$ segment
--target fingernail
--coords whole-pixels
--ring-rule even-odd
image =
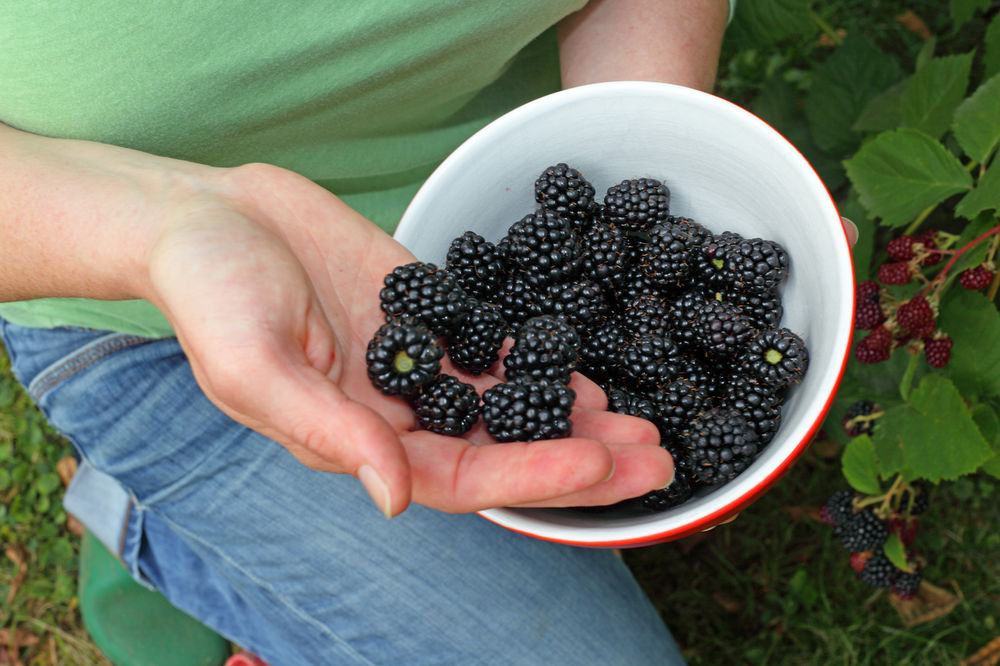
[[[386,518],[392,518],[391,503],[391,497],[387,486],[379,475],[372,466],[365,464],[358,469],[357,476],[376,505],[382,512]]]
[[[859,236],[859,232],[857,227],[855,223],[851,220],[847,218],[842,216],[842,221],[851,227],[854,233],[853,233],[855,240]]]
[[[662,489],[666,489],[670,487],[672,484],[674,480],[676,475],[676,471],[675,467],[672,466],[670,479],[666,485],[664,485]]]

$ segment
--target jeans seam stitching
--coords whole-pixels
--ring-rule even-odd
[[[40,401],[44,395],[69,377],[80,372],[94,363],[120,350],[146,342],[149,339],[138,336],[124,336],[114,338],[88,350],[55,368],[40,375],[31,383],[35,400]]]

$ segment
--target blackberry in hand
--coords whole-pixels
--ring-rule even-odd
[[[615,323],[610,322],[598,328],[585,333],[582,338],[580,347],[578,351],[578,370],[592,380],[610,379],[618,375],[620,368],[620,360],[621,350],[628,337],[622,328]]]
[[[412,401],[412,405],[419,424],[428,431],[451,436],[460,436],[468,432],[477,422],[481,408],[480,396],[473,385],[462,382],[451,375],[441,374],[435,381],[424,387]]]
[[[456,280],[469,296],[490,300],[500,292],[506,280],[507,270],[501,254],[494,244],[473,231],[467,231],[451,242],[446,259],[446,269],[455,276]]]
[[[576,330],[562,319],[549,315],[542,315],[528,320],[515,332],[515,342],[508,355],[504,358],[505,376],[508,382],[547,380],[568,385],[572,373],[577,369],[578,359],[578,352],[581,342]]]
[[[468,313],[456,324],[446,344],[448,357],[455,366],[474,375],[479,375],[489,370],[499,359],[499,352],[505,339],[510,332],[510,327],[504,319],[498,306],[477,300],[471,300]]]
[[[464,315],[468,306],[468,296],[451,273],[433,264],[418,261],[394,268],[384,279],[384,286],[380,292],[381,309],[386,313],[386,319],[399,316],[406,316],[418,319],[439,336],[447,335],[454,323]]]
[[[669,219],[670,189],[660,181],[652,178],[638,178],[620,182],[607,190],[604,200],[604,221],[619,227],[631,230],[645,230],[658,223]]]
[[[540,306],[544,313],[561,317],[579,331],[587,331],[598,327],[606,318],[610,310],[604,289],[595,282],[586,278],[580,278],[552,285],[548,289],[546,298],[541,301]]]
[[[576,396],[573,390],[559,383],[545,380],[531,382],[498,384],[483,392],[483,418],[488,432],[497,442],[531,441],[568,437],[572,432],[571,412]]]
[[[531,285],[523,274],[519,272],[510,275],[499,293],[494,294],[492,301],[500,306],[503,318],[513,327],[517,327],[533,317],[544,314],[539,304],[542,299],[535,287]]]
[[[744,364],[751,375],[772,388],[784,388],[801,382],[808,368],[808,350],[802,338],[787,328],[763,330],[750,340],[744,355]]]
[[[541,207],[570,220],[580,229],[588,227],[591,223],[595,202],[595,189],[580,172],[564,163],[559,163],[546,169],[537,179],[534,185],[534,197]]]
[[[441,371],[441,359],[444,353],[435,334],[420,321],[406,318],[395,318],[384,324],[376,331],[366,350],[366,360],[368,376],[373,385],[385,395],[414,396],[422,387],[432,382]]]

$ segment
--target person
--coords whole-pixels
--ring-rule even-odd
[[[561,0],[497,5],[457,0],[416,3],[165,3],[134,8],[105,0],[80,8],[71,3],[7,6],[0,55],[5,77],[0,83],[0,313],[4,343],[17,376],[55,427],[71,440],[95,486],[121,496],[121,512],[103,507],[85,517],[142,582],[161,591],[172,603],[272,664],[404,663],[683,663],[666,626],[622,562],[608,551],[560,546],[497,528],[473,513],[492,506],[580,506],[610,503],[670,484],[673,464],[650,423],[606,411],[603,392],[577,375],[573,438],[482,447],[483,433],[453,439],[417,430],[408,407],[375,391],[365,375],[364,346],[382,318],[376,297],[383,275],[413,257],[389,236],[406,203],[435,165],[477,128],[523,102],[563,87],[610,80],[655,80],[711,90],[731,3],[721,0]],[[498,379],[473,378],[479,389]]]

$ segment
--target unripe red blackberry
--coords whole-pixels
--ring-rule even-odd
[[[927,266],[935,265],[943,260],[943,255],[940,251],[936,251],[938,247],[938,232],[934,229],[927,229],[915,238],[915,242],[922,246],[914,249],[917,255],[921,256],[920,265]]]
[[[878,279],[882,284],[889,285],[903,285],[909,283],[914,275],[913,270],[908,262],[891,262],[880,265],[878,271]]]
[[[888,360],[892,350],[892,335],[885,326],[878,326],[855,345],[854,355],[857,360],[862,363],[871,364]]]
[[[880,302],[880,289],[878,283],[872,280],[866,280],[857,284],[855,298],[856,303],[855,320],[855,329],[870,330],[881,324],[885,319]]]
[[[921,295],[917,295],[900,305],[896,311],[896,322],[902,328],[912,332],[920,332],[925,331],[929,328],[933,330],[935,318],[934,312],[929,302]]]
[[[924,352],[926,361],[931,367],[938,368],[944,367],[949,361],[953,344],[953,340],[946,336],[942,336],[928,340],[924,344]]]
[[[894,261],[908,261],[914,257],[914,249],[913,251],[914,237],[907,235],[901,235],[890,240],[887,244],[887,253],[889,258]]]
[[[985,264],[981,264],[975,267],[963,270],[959,275],[959,284],[966,289],[973,290],[980,290],[989,286],[993,279],[993,272]]]

